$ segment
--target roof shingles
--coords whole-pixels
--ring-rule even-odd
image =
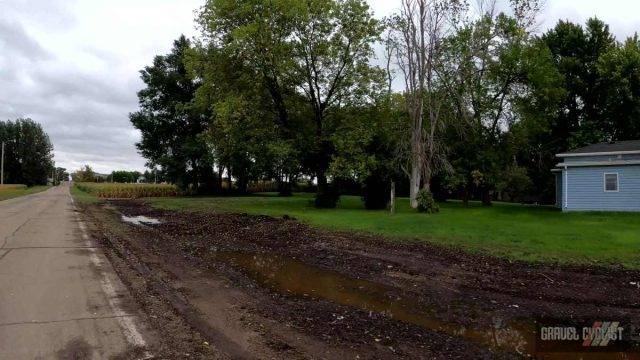
[[[566,153],[570,154],[577,154],[600,153],[618,152],[635,151],[640,151],[640,140],[631,140],[629,141],[625,141],[607,142],[595,144],[573,150]]]

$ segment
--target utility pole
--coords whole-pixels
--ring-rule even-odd
[[[0,185],[4,185],[4,159],[5,147],[5,143],[6,142],[2,141],[2,145],[0,165]]]

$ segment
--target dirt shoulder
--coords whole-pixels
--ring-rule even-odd
[[[640,281],[640,272],[621,269],[535,265],[501,260],[423,244],[399,244],[374,236],[317,229],[293,220],[235,214],[195,213],[158,211],[136,201],[116,201],[103,205],[85,205],[85,214],[92,224],[95,236],[102,241],[115,268],[149,316],[161,339],[156,346],[161,357],[234,358],[516,358],[534,354],[534,319],[546,317],[591,321],[595,319],[622,319],[640,324],[640,288],[631,284]],[[141,226],[122,223],[120,215],[145,216],[160,220],[159,225]]]

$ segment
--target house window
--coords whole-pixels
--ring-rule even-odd
[[[619,182],[618,173],[605,173],[604,176],[605,188],[605,192],[618,192],[619,188]]]

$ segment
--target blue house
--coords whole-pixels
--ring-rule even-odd
[[[556,205],[566,211],[640,211],[640,140],[594,144],[565,153],[557,154],[561,161],[553,171],[556,177]]]

